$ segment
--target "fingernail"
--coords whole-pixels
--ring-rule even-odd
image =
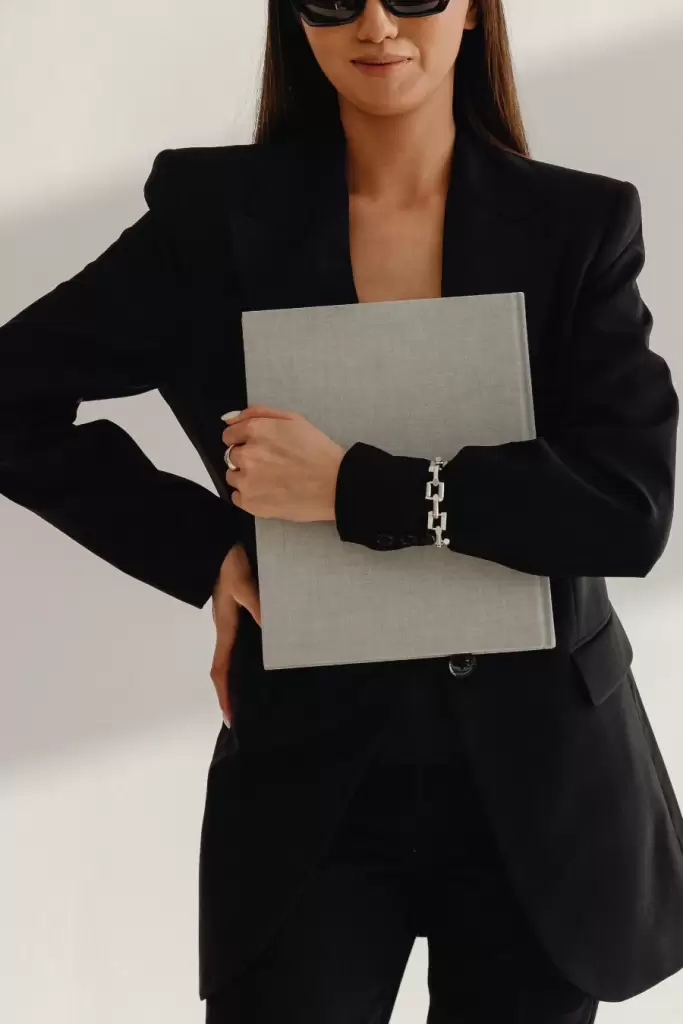
[[[224,715],[223,716],[223,720],[227,728],[230,729],[231,727],[231,723],[229,719]]]
[[[239,416],[242,410],[232,411],[224,414],[220,417],[223,421],[231,419]]]

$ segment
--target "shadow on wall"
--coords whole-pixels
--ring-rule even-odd
[[[638,187],[642,200],[647,261],[639,281],[645,300],[656,310],[652,347],[664,346],[676,380],[683,382],[683,350],[673,342],[669,329],[680,320],[678,293],[681,273],[680,238],[683,227],[683,192],[678,183],[683,162],[683,134],[679,128],[683,113],[683,21],[670,26],[666,37],[648,38],[594,62],[544,71],[541,79],[532,72],[519,78],[521,99],[533,157],[633,181]]]
[[[519,78],[521,101],[533,158],[632,181],[638,187],[642,204],[646,262],[638,281],[641,294],[653,313],[654,324],[650,339],[651,348],[666,357],[683,407],[683,354],[680,307],[683,223],[683,190],[680,186],[680,169],[683,165],[683,136],[680,125],[683,114],[683,21],[669,25],[666,37],[649,35],[600,58],[554,69],[546,68],[540,77],[531,72]],[[675,516],[668,547],[653,572],[659,586],[667,589],[670,600],[682,600],[680,567],[683,563],[683,516]],[[683,454],[683,438],[678,445]]]
[[[3,612],[3,685],[12,691],[0,723],[0,769],[71,751],[82,742],[92,743],[200,713],[214,697],[208,674],[213,649],[200,643],[188,644],[184,609],[133,580],[129,581],[66,538],[60,547],[44,531],[53,529],[0,497],[3,574],[0,602]],[[520,89],[534,158],[633,180],[642,196],[648,261],[639,283],[645,299],[656,315],[651,347],[666,356],[683,398],[683,356],[679,345],[680,237],[683,226],[683,194],[679,181],[683,156],[679,98],[683,93],[683,22],[661,38],[647,38],[603,54],[520,77]],[[1,225],[0,273],[3,281],[0,324],[101,253],[145,208],[129,198],[141,194],[141,180],[130,187],[110,190],[94,203],[80,201],[35,220]],[[56,620],[38,603],[35,619],[29,599],[35,592],[36,551],[42,548],[50,559],[44,584],[49,600],[79,612],[72,634],[95,642],[97,686],[75,658],[69,661],[69,633],[63,642]],[[88,406],[88,420],[103,415],[121,422],[156,461],[156,454],[146,442],[159,427],[150,421],[150,411],[166,407],[156,395]],[[172,461],[165,457],[163,467],[212,485],[179,428],[171,443]],[[682,564],[683,524],[680,514],[657,575],[658,584],[677,582],[674,566]],[[111,634],[101,618],[110,611],[126,638]],[[164,643],[163,672],[155,665],[159,645]],[[172,616],[177,613],[179,640],[173,641]],[[88,590],[88,580],[95,582],[96,601]],[[139,651],[144,651],[150,663],[140,665]],[[173,661],[183,648],[180,669]],[[130,416],[132,408],[141,411],[137,421]]]

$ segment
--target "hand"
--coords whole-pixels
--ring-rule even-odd
[[[240,605],[246,607],[260,627],[261,615],[259,592],[243,545],[238,543],[231,548],[224,559],[212,592],[212,610],[217,636],[210,676],[213,681],[226,725],[231,728],[232,712],[229,697],[229,668],[230,656],[236,635]]]
[[[238,469],[226,471],[226,482],[237,491],[231,495],[232,503],[255,516],[302,522],[335,520],[335,498],[338,470],[346,450],[298,413],[254,405],[249,407],[232,419],[222,435],[223,443],[239,445],[230,452],[231,461]]]

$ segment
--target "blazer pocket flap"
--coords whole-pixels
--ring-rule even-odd
[[[584,682],[592,703],[599,706],[625,677],[633,659],[633,650],[625,630],[613,608],[605,624],[594,635],[583,641],[569,653]]]

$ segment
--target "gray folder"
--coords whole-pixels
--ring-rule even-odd
[[[299,412],[345,448],[360,440],[398,455],[451,460],[464,445],[494,445],[536,437],[523,292],[508,293],[250,311],[242,313],[242,321],[248,402]],[[264,667],[274,669],[543,649],[556,646],[549,580],[443,547],[427,546],[377,551],[340,539],[334,522],[303,523],[255,517]],[[374,490],[356,495],[360,509],[383,503],[380,482]],[[424,498],[425,528],[431,504]],[[447,494],[448,501],[457,502],[458,494]]]

